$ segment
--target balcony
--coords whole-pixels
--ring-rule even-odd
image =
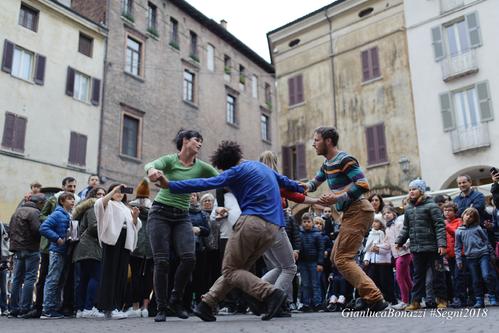
[[[466,128],[458,128],[450,132],[451,136],[452,145],[453,153],[457,153],[473,149],[481,148],[490,146],[490,139],[489,132],[488,123],[482,123],[474,127]]]
[[[450,56],[441,61],[442,79],[446,82],[450,81],[469,74],[476,73],[478,70],[478,63],[475,49],[471,49],[456,55]]]
[[[464,0],[440,0],[440,13],[442,14],[457,8],[464,6]]]

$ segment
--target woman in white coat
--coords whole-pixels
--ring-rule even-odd
[[[119,319],[123,319],[128,316],[122,311],[125,297],[130,253],[136,248],[138,232],[143,224],[138,217],[139,213],[139,209],[135,207],[131,208],[126,205],[127,202],[125,194],[121,193],[121,189],[126,186],[118,184],[112,184],[108,190],[108,194],[96,201],[94,208],[96,214],[98,234],[99,240],[103,249],[102,254],[102,261],[100,287],[100,307],[106,315],[106,318]]]

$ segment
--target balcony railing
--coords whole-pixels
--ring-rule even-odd
[[[447,82],[452,80],[478,71],[478,63],[475,50],[473,49],[445,58],[441,63],[442,75],[443,80]]]
[[[459,7],[464,6],[464,0],[440,0],[440,12],[441,14],[449,11]]]
[[[490,139],[489,132],[488,123],[482,123],[474,127],[466,128],[458,128],[452,131],[451,132],[451,139],[452,143],[453,153],[457,153],[468,150],[473,149],[490,146]]]

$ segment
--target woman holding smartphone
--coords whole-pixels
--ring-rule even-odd
[[[100,306],[107,318],[118,319],[125,319],[127,316],[122,310],[124,302],[127,280],[128,268],[130,253],[136,248],[138,232],[142,225],[141,221],[138,217],[139,213],[139,208],[130,208],[126,205],[127,201],[126,194],[122,194],[122,189],[127,188],[123,185],[117,184],[112,184],[109,188],[107,194],[95,202],[94,208],[97,221],[97,228],[99,240],[102,246],[102,262],[100,286]]]

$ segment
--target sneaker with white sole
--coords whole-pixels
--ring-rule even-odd
[[[339,298],[335,295],[332,295],[329,300],[330,305],[332,303],[337,303],[338,299]]]
[[[403,310],[409,305],[403,302],[401,302],[395,305],[391,306],[394,310]]]
[[[89,310],[85,309],[82,312],[82,318],[103,318],[105,317],[104,313],[99,312],[94,306],[93,308]]]
[[[346,303],[344,302],[346,301],[345,296],[341,295],[338,297],[338,301],[337,302],[342,304]]]
[[[119,311],[115,309],[116,310],[111,311],[107,313],[106,314],[106,318],[111,319],[115,319],[117,320],[122,319],[126,319],[127,317],[126,313]]]
[[[141,316],[141,311],[140,309],[134,310],[133,308],[129,308],[125,313],[126,314],[128,318],[140,318]]]
[[[149,314],[148,309],[142,309],[141,312],[141,317],[146,318],[150,317],[149,316]]]
[[[82,318],[83,311],[82,310],[78,310],[76,313],[76,319],[78,319]]]

